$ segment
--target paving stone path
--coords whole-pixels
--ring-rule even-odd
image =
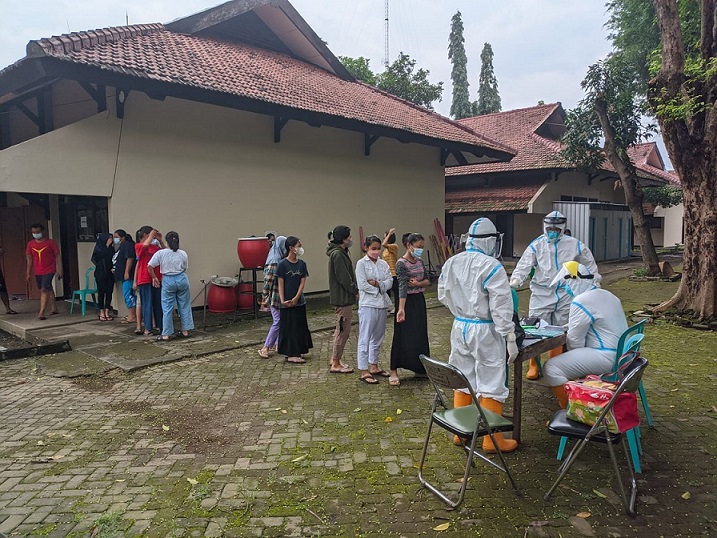
[[[655,418],[655,428],[642,427],[645,454],[636,519],[624,516],[605,447],[590,447],[549,503],[541,498],[556,476],[556,439],[547,434],[545,424],[556,407],[548,389],[532,382],[525,387],[523,442],[518,452],[506,456],[525,495],[516,498],[503,476],[479,466],[473,474],[463,507],[453,512],[418,485],[417,470],[431,395],[428,383],[404,371],[401,387],[364,385],[355,375],[328,374],[330,331],[314,333],[315,346],[307,365],[290,365],[277,356],[262,361],[254,347],[219,352],[131,372],[116,370],[76,380],[47,374],[48,359],[25,359],[0,362],[0,532],[10,536],[406,536],[717,536],[715,458],[717,443],[715,408],[686,417],[672,403],[674,387],[714,385],[713,379],[691,379],[688,370],[651,371],[645,382]],[[464,459],[443,433],[432,436],[430,467],[434,476],[455,492]],[[446,359],[451,316],[441,307],[428,310],[432,355]],[[347,359],[355,365],[356,327],[347,349]],[[392,331],[390,325],[383,355],[389,351]],[[446,531],[433,530],[441,524],[450,524]]]

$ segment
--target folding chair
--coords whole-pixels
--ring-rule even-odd
[[[593,441],[607,444],[608,449],[617,478],[619,490],[627,512],[631,516],[635,516],[635,502],[637,494],[637,485],[630,455],[626,441],[626,435],[620,434],[611,434],[608,430],[606,417],[622,392],[637,392],[644,371],[648,365],[648,361],[643,357],[637,356],[632,361],[625,365],[621,372],[624,376],[613,395],[592,427],[566,418],[566,410],[559,410],[548,425],[549,433],[579,440],[559,469],[559,475],[556,481],[543,498],[547,501],[560,483],[588,442]],[[621,442],[623,447],[629,472],[631,485],[631,494],[628,502],[613,445]]]
[[[418,473],[422,486],[428,489],[452,508],[457,508],[463,501],[474,456],[479,458],[507,475],[516,494],[521,495],[498,444],[493,437],[493,432],[505,432],[513,430],[513,423],[504,417],[481,407],[474,391],[463,373],[456,367],[420,354],[420,359],[435,390],[435,396],[433,402]],[[423,473],[431,432],[434,424],[458,436],[463,441],[463,445],[468,455],[463,477],[457,499],[453,500],[424,478]],[[460,390],[469,389],[473,401],[471,405],[450,409],[446,402],[452,399],[444,397],[443,390]],[[493,441],[502,466],[496,463],[475,450],[477,439],[488,434]],[[470,440],[469,446],[464,442]]]

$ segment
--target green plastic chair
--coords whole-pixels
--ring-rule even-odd
[[[94,278],[94,268],[88,268],[85,274],[85,288],[81,290],[77,290],[73,291],[71,303],[70,314],[72,314],[74,309],[75,299],[76,295],[78,297],[81,303],[81,313],[84,317],[86,313],[86,301],[87,295],[91,295],[96,310],[99,310],[96,297],[97,289],[96,282]],[[90,279],[94,283],[94,287],[90,288]]]
[[[423,449],[419,466],[418,474],[421,485],[426,488],[452,508],[456,508],[463,502],[474,457],[479,458],[507,475],[517,496],[521,494],[503,456],[499,446],[493,438],[493,432],[507,432],[513,430],[513,422],[480,406],[476,395],[467,379],[461,371],[452,365],[421,355],[420,359],[425,369],[428,378],[433,385],[435,393]],[[468,455],[463,477],[457,499],[453,500],[424,478],[423,473],[432,429],[434,424],[439,426],[460,438]],[[487,434],[493,440],[501,464],[496,463],[482,454],[475,451],[477,440]],[[470,392],[473,403],[465,407],[451,408],[447,404],[453,399],[445,397],[443,390],[466,390]]]

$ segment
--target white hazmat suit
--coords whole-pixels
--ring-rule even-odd
[[[438,283],[438,300],[447,306],[455,317],[451,332],[451,351],[448,363],[455,366],[465,374],[477,395],[503,402],[509,394],[505,385],[506,363],[506,337],[511,334],[514,339],[513,305],[509,282],[504,268],[494,256],[500,255],[496,250],[497,236],[494,225],[487,219],[478,219],[471,225],[465,251],[448,259],[444,265]],[[493,237],[475,237],[491,233]]]
[[[546,216],[544,222],[544,234],[535,239],[524,251],[511,276],[510,285],[514,288],[520,288],[534,267],[535,271],[530,283],[531,294],[529,306],[530,317],[538,317],[554,325],[565,325],[568,321],[571,299],[563,289],[551,283],[561,269],[564,262],[577,261],[585,265],[593,276],[596,283],[601,280],[597,265],[589,248],[576,238],[564,235],[567,219],[560,213],[555,210]],[[560,230],[557,234],[548,228],[556,228]]]
[[[628,327],[621,301],[609,291],[597,288],[589,277],[589,269],[583,265],[578,266],[578,276],[564,278],[565,273],[570,273],[569,264],[565,264],[567,268],[556,276],[555,281],[570,296],[574,296],[570,306],[567,339],[568,351],[548,361],[544,367],[544,378],[547,384],[552,387],[562,386],[569,380],[582,378],[589,374],[601,375],[612,371],[617,352],[616,347],[621,336]]]

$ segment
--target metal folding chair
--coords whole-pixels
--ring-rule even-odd
[[[644,371],[649,362],[643,357],[637,356],[621,370],[623,377],[615,392],[592,427],[566,418],[566,410],[559,410],[550,422],[548,428],[551,434],[579,440],[559,469],[559,475],[556,481],[543,498],[547,501],[560,483],[588,442],[593,441],[607,444],[608,449],[617,478],[619,491],[628,514],[634,517],[637,492],[637,484],[630,454],[626,440],[627,436],[621,433],[613,434],[608,431],[607,424],[607,415],[615,404],[620,394],[624,392],[637,392]],[[624,451],[631,483],[631,494],[628,502],[613,445],[621,442]]]
[[[493,437],[493,432],[505,432],[513,430],[513,422],[480,406],[477,397],[470,384],[462,372],[453,366],[420,354],[420,359],[435,390],[435,396],[433,402],[418,473],[421,484],[451,507],[456,508],[463,502],[471,469],[474,464],[474,458],[477,457],[506,474],[516,494],[522,495],[509,469],[498,444]],[[467,455],[467,461],[457,499],[453,500],[424,478],[423,472],[431,434],[434,423],[462,439]],[[468,389],[474,402],[470,405],[451,409],[446,402],[453,401],[443,395],[443,390],[462,390]],[[501,465],[475,451],[477,440],[488,434],[494,442]]]

